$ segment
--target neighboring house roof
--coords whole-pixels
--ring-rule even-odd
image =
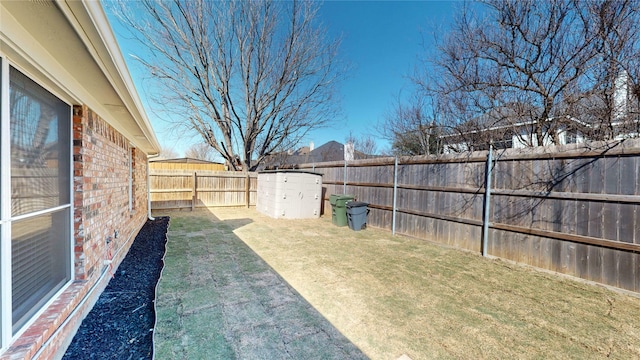
[[[533,121],[527,120],[540,116],[541,110],[533,106],[525,104],[517,104],[513,103],[492,109],[483,114],[469,120],[459,125],[460,132],[470,132],[498,129],[515,126],[531,124]]]
[[[565,99],[554,106],[547,115],[543,122],[560,121],[549,128],[555,131],[561,129],[584,133],[589,132],[596,135],[606,125],[615,129],[605,130],[607,132],[625,136],[629,134],[637,137],[638,129],[638,119],[629,119],[630,109],[630,84],[627,72],[623,70],[616,80],[611,97],[608,102],[599,94],[584,93],[577,97]],[[535,124],[539,121],[543,110],[528,103],[513,102],[495,108],[479,116],[464,122],[457,126],[456,132],[442,136],[445,142],[460,142],[467,135],[472,135],[489,132],[499,138],[508,137],[514,132]],[[603,123],[602,119],[610,119],[611,124]]]
[[[318,147],[311,151],[308,151],[309,147],[305,146],[291,153],[287,153],[285,152],[272,155],[265,160],[260,168],[282,167],[300,164],[315,163],[334,161],[344,161],[344,144],[332,140]],[[372,157],[372,155],[365,154],[356,150],[354,153],[354,159],[362,159]]]
[[[278,157],[282,164],[295,164],[310,163],[332,161],[340,161],[344,160],[344,145],[336,141],[330,141],[310,151],[309,151],[307,146],[301,148],[291,154],[282,155]]]
[[[1,1],[0,6],[0,47],[6,57],[28,75],[34,77],[63,100],[75,105],[86,105],[128,139],[136,147],[148,154],[158,154],[160,147],[158,141],[143,107],[103,8],[99,1]]]
[[[537,119],[542,113],[541,109],[527,104],[510,104],[491,109],[486,113],[458,125],[457,131],[439,136],[447,142],[455,142],[460,141],[461,136],[490,132],[497,135],[498,139],[505,135],[511,136],[510,131],[523,128],[538,123]],[[547,122],[556,119],[561,119],[565,125],[574,124],[572,127],[581,128],[590,126],[594,119],[589,119],[585,122],[580,119],[562,114],[567,113],[566,109],[559,108],[543,121]],[[586,99],[579,104],[585,106],[596,100],[590,99]]]
[[[186,157],[182,158],[175,158],[171,159],[155,158],[150,160],[150,162],[157,163],[179,163],[200,164],[221,164],[223,163],[209,161],[198,159]]]
[[[298,155],[306,155],[310,153],[310,151],[311,151],[309,146],[304,146],[297,150],[296,153]]]
[[[344,159],[344,144],[340,143],[336,141],[330,141],[322,145],[309,152],[308,157],[309,162],[343,161]]]

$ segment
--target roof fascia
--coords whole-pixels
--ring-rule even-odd
[[[99,1],[81,1],[55,0],[60,9],[84,43],[88,51],[125,105],[127,109],[142,132],[142,134],[151,147],[150,156],[159,153],[160,147],[157,137],[147,116],[124,59],[103,7]],[[134,143],[141,139],[131,139]]]

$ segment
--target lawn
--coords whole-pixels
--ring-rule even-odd
[[[200,342],[197,352],[203,357],[249,358],[243,355],[270,354],[259,349],[243,353],[242,345],[233,344],[234,330],[230,325],[234,320],[220,313],[218,303],[230,294],[220,293],[220,282],[227,282],[242,270],[250,273],[266,267],[287,283],[293,290],[280,286],[270,292],[269,301],[283,304],[297,296],[303,297],[315,320],[329,323],[319,325],[328,336],[339,344],[338,353],[317,347],[319,358],[357,357],[349,342],[373,359],[396,359],[404,354],[413,359],[571,358],[575,359],[606,358],[628,359],[640,357],[640,299],[599,286],[463,251],[443,247],[421,240],[392,235],[387,231],[370,228],[359,232],[334,226],[327,217],[316,220],[275,220],[262,215],[252,209],[215,209],[208,211],[171,213],[165,270],[158,286],[156,343],[157,358],[176,357],[177,353],[188,351],[189,343]],[[230,246],[248,249],[227,262],[203,259],[202,254],[221,254],[229,251]],[[238,307],[236,317],[272,316],[268,324],[285,324],[288,319],[279,318],[268,311],[255,315]],[[280,325],[278,336],[264,346],[279,347],[287,328]],[[209,316],[184,317],[197,309],[210,309]],[[314,352],[313,340],[299,345],[303,350]],[[291,336],[284,336],[285,343],[298,338],[294,330]]]

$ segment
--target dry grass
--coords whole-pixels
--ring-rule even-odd
[[[606,358],[628,359],[640,357],[640,299],[582,282],[534,270],[498,260],[490,260],[475,254],[442,247],[423,241],[399,236],[393,237],[387,231],[372,229],[357,232],[333,226],[329,217],[316,220],[273,220],[250,209],[216,209],[211,211],[220,221],[214,226],[226,226],[274,269],[313,306],[352,342],[373,359],[395,359],[405,354],[414,359],[471,358],[475,359],[512,358],[571,359]],[[203,211],[194,213],[173,213],[177,217],[210,217],[211,213]]]

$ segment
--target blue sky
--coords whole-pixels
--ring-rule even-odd
[[[377,123],[383,120],[385,113],[389,111],[395,98],[401,91],[408,92],[411,84],[407,78],[417,64],[418,57],[424,52],[423,39],[429,41],[431,31],[450,22],[456,3],[451,1],[327,1],[322,4],[320,18],[332,35],[342,37],[341,57],[351,65],[351,70],[340,89],[342,117],[335,120],[332,126],[312,132],[301,146],[313,141],[316,147],[333,140],[343,143],[351,131],[356,137],[363,135],[378,136],[375,129]],[[145,77],[144,71],[129,54],[135,54],[137,45],[131,44],[115,19],[110,20],[139,93],[162,146],[174,150],[181,157],[187,148],[200,140],[196,138],[178,137],[167,129],[167,125],[155,117],[146,100]],[[390,146],[386,141],[378,140],[379,151]]]
[[[409,92],[411,87],[407,76],[411,74],[418,63],[418,58],[424,51],[423,38],[428,48],[431,37],[431,33],[434,28],[451,21],[455,3],[442,1],[330,1],[324,3],[321,9],[322,20],[333,33],[342,35],[342,56],[354,66],[353,70],[343,85],[341,91],[343,118],[331,128],[315,132],[310,138],[317,146],[333,139],[342,143],[351,131],[357,138],[362,134],[377,137],[376,126],[391,108],[393,100],[401,93],[405,94]],[[379,149],[390,146],[381,139],[377,141]]]

